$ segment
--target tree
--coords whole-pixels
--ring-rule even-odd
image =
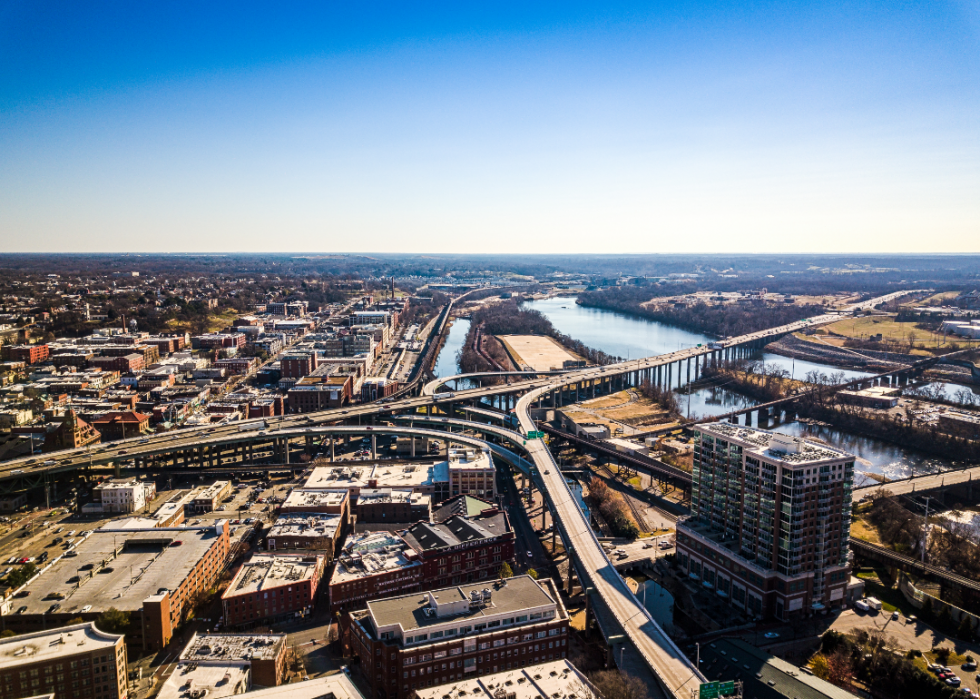
[[[942,646],[938,646],[933,649],[933,651],[937,660],[941,665],[945,665],[948,663],[949,657],[951,653],[951,649],[947,647]]]
[[[5,629],[4,631],[0,632],[0,638],[8,638],[16,635],[16,632],[10,629]]]
[[[589,675],[589,680],[601,696],[608,699],[647,699],[648,695],[646,687],[639,679],[625,674],[618,670],[597,671]]]
[[[811,668],[815,676],[822,679],[827,680],[830,674],[829,664],[827,658],[821,654],[816,654],[811,661]]]
[[[499,573],[499,577],[502,579],[510,578],[514,576],[513,570],[507,562],[503,562],[500,567]]]
[[[826,678],[829,682],[841,687],[849,687],[853,678],[853,665],[849,655],[842,647],[826,658],[828,674]]]
[[[111,606],[96,620],[96,624],[99,629],[107,633],[124,634],[130,625],[130,614],[119,610]]]
[[[11,587],[16,588],[22,586],[37,574],[37,566],[33,563],[28,563],[23,565],[9,574],[6,579],[6,583]]]
[[[535,580],[539,578],[539,573],[534,569],[528,569],[527,574],[529,576],[533,579],[535,579]]]

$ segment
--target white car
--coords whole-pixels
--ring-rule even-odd
[[[528,558],[532,558],[533,556],[532,552],[530,551],[526,551],[527,556]]]
[[[91,610],[92,609],[92,605],[86,605],[82,607],[80,611],[81,613],[85,613]]]

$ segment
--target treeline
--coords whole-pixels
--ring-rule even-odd
[[[639,528],[621,494],[610,488],[604,481],[594,476],[589,483],[588,502],[602,517],[616,537],[635,538],[639,535]]]
[[[950,699],[960,695],[957,690],[917,667],[910,657],[895,653],[886,648],[886,638],[883,630],[876,629],[871,632],[860,631],[852,637],[833,631],[826,632],[822,638],[820,653],[813,658],[813,674],[847,690],[854,690],[853,684],[856,679],[873,690],[873,697],[928,697],[938,699]]]
[[[641,394],[648,399],[657,403],[664,408],[668,410],[671,416],[675,417],[680,416],[681,412],[676,393],[672,390],[667,388],[663,388],[649,381],[645,381],[640,384],[639,389]]]
[[[818,305],[770,304],[754,306],[730,305],[708,305],[700,302],[692,305],[676,306],[670,305],[646,307],[642,304],[664,293],[652,293],[649,287],[621,286],[580,294],[577,301],[582,305],[617,311],[707,334],[725,337],[757,332],[821,314],[824,308]]]
[[[459,365],[462,372],[494,371],[495,367],[476,350],[475,343],[480,332],[486,335],[540,335],[550,337],[591,364],[602,365],[613,363],[621,359],[590,347],[579,341],[558,331],[547,317],[539,311],[525,307],[515,300],[509,300],[499,303],[483,306],[471,315],[471,326],[462,350],[459,355]],[[485,349],[489,355],[499,343],[488,338]],[[506,366],[508,360],[502,347],[499,347],[500,356],[496,358],[499,363]]]

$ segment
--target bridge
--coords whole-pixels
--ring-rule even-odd
[[[478,372],[458,374],[436,379],[427,383],[422,389],[422,395],[434,395],[440,387],[447,385],[451,382],[458,386],[460,381],[467,380],[480,382],[482,379],[491,378],[521,376],[538,377],[536,376],[558,375],[566,373],[572,370],[551,370],[549,371],[516,371],[494,372]]]
[[[688,382],[710,363],[729,360],[790,333],[840,319],[839,314],[826,314],[766,330],[652,357],[605,366],[576,369],[548,379],[533,378],[508,384],[472,388],[445,394],[408,397],[270,420],[246,421],[219,426],[183,429],[173,433],[130,439],[86,449],[77,449],[11,461],[0,466],[0,489],[47,486],[58,476],[91,466],[131,462],[135,467],[159,465],[192,468],[221,467],[227,460],[239,463],[270,455],[288,465],[297,440],[310,452],[316,440],[362,434],[425,435],[475,446],[486,446],[520,468],[533,462],[539,484],[589,601],[595,599],[597,616],[621,630],[621,639],[643,662],[665,694],[676,699],[686,699],[706,680],[631,592],[606,555],[543,440],[525,438],[537,429],[531,411],[560,406],[591,396],[649,382],[668,388],[680,382],[685,369]],[[437,407],[451,414],[456,404],[477,403],[487,400],[505,410],[514,408],[524,435],[511,436],[496,434],[527,453],[528,461],[503,446],[461,435],[414,427],[395,427],[377,424],[379,416],[430,411]],[[864,302],[854,308],[870,307],[908,292],[900,292]],[[437,326],[443,329],[452,303],[445,307]],[[473,423],[485,431],[489,426]],[[421,372],[413,378],[417,385]]]

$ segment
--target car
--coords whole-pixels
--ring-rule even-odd
[[[174,540],[171,544],[172,548],[173,547],[181,546],[183,542],[181,541],[183,540]]]
[[[8,565],[13,564],[18,562],[18,558],[17,556],[13,556],[8,559],[7,563]]]
[[[110,573],[114,571],[114,567],[107,566],[98,571],[101,574],[106,574]]]
[[[75,557],[78,555],[76,551],[72,550],[69,550],[64,553],[64,557]]]
[[[57,534],[60,533],[65,530],[64,529],[63,527],[59,527],[59,528],[55,530],[56,535]]]
[[[28,607],[25,605],[23,606],[22,606],[17,610],[17,614],[22,614],[27,611]]]
[[[80,611],[81,613],[85,613],[91,610],[92,609],[92,605],[86,605],[82,607]]]
[[[32,592],[28,590],[21,590],[21,591],[13,595],[17,598],[21,598],[29,596]]]
[[[957,687],[961,685],[961,680],[957,675],[953,675],[946,678],[945,679],[946,684],[953,687]]]
[[[48,613],[53,613],[59,610],[61,606],[60,603],[54,603],[47,609]]]
[[[764,638],[767,639],[774,639],[779,638],[780,634],[776,632],[771,631],[764,634]]]
[[[973,671],[977,669],[977,663],[975,660],[971,660],[961,665],[961,669],[968,671]]]
[[[54,465],[58,462],[57,461],[53,459],[49,459],[44,462],[43,465],[48,466]]]
[[[31,557],[23,557],[18,560],[18,563],[23,564],[25,564],[33,562],[33,558]]]
[[[128,453],[128,451],[126,450],[119,450],[117,453],[120,455],[124,455]]]
[[[896,621],[900,619],[900,615],[899,611],[896,610],[892,612],[891,619]]]
[[[533,558],[533,554],[530,550],[526,551],[526,554],[528,558]]]

